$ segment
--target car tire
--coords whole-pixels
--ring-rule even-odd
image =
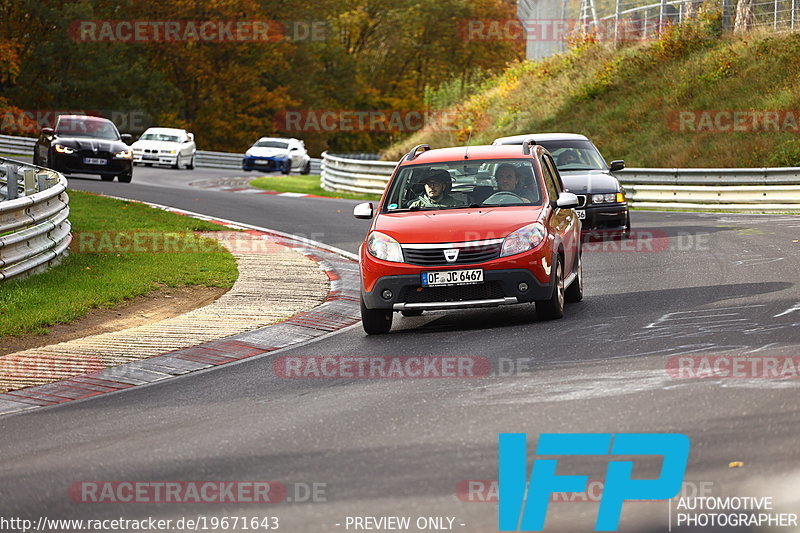
[[[124,183],[130,183],[132,180],[132,173],[122,174],[118,176],[118,181]]]
[[[176,162],[173,164],[171,168],[176,169],[180,169],[182,164],[181,158],[181,154],[179,153],[176,158]]]
[[[631,228],[630,215],[628,211],[626,214],[626,220],[625,229],[622,234],[623,238],[628,239],[626,238],[630,238],[631,234]]]
[[[421,309],[413,309],[411,310],[405,310],[401,311],[402,316],[407,317],[418,317],[422,315],[424,311]]]
[[[195,159],[195,155],[194,153],[191,157],[190,162],[188,163],[186,168],[189,170],[194,170],[195,166],[194,167]]]
[[[563,260],[559,257],[556,267],[553,283],[553,289],[551,297],[546,300],[537,300],[535,303],[537,317],[541,320],[549,320],[562,318],[564,314],[564,309],[565,295],[563,273]]]
[[[305,165],[303,168],[300,173],[303,175],[309,175],[311,171],[311,164],[310,159]]]
[[[565,302],[577,302],[583,300],[583,282],[582,259],[582,255],[579,254],[578,258],[578,262],[576,270],[576,277],[571,284],[565,291]]]
[[[287,175],[289,175],[291,172],[291,161],[289,161],[284,169],[281,170],[282,174]]]
[[[38,151],[35,146],[34,149],[32,163],[33,165],[37,166],[41,166],[38,155]]]
[[[362,298],[360,304],[362,324],[363,329],[368,335],[389,333],[392,323],[393,314],[391,310],[377,309],[367,309]]]
[[[107,182],[113,181],[115,176],[111,175],[101,175],[101,180]],[[122,181],[121,178],[120,181]]]

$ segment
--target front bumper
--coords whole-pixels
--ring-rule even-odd
[[[155,164],[174,165],[177,161],[178,154],[164,154],[142,153],[138,153],[134,152],[134,156],[133,161],[136,163],[146,163]]]
[[[290,164],[290,158],[266,157],[254,157],[248,156],[243,158],[242,165],[243,170],[257,170],[270,172],[273,171],[285,171]]]
[[[422,287],[420,274],[384,276],[378,279],[371,292],[362,289],[362,297],[367,308],[374,309],[391,309],[395,311],[422,309],[449,309],[486,307],[536,301],[549,298],[552,293],[552,283],[541,283],[529,269],[506,269],[490,270],[484,269],[484,282],[480,284],[430,287]],[[457,269],[481,268],[481,265],[461,266]],[[527,284],[527,290],[520,291],[520,283]],[[386,289],[392,294],[388,299],[383,296]],[[437,269],[423,269],[428,271]]]
[[[133,163],[132,159],[125,159],[115,158],[113,154],[88,152],[81,151],[71,154],[55,153],[50,167],[57,171],[69,173],[104,175],[113,175],[128,174],[132,173]],[[83,162],[85,158],[89,158],[106,161],[104,165],[91,164]]]
[[[622,230],[626,229],[628,221],[628,207],[626,202],[621,204],[606,204],[590,205],[577,209],[586,211],[586,218],[582,220],[582,231],[601,230]]]

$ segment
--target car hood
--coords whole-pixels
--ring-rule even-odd
[[[564,187],[570,192],[574,194],[601,193],[616,192],[621,191],[618,179],[607,171],[559,171]]]
[[[277,157],[288,156],[290,150],[286,149],[283,149],[267,147],[252,147],[246,151],[246,155],[250,156],[259,157]]]
[[[165,141],[143,140],[139,140],[130,145],[134,148],[141,149],[178,149],[182,143]]]
[[[474,208],[379,214],[374,229],[390,236],[402,244],[421,243],[441,243],[460,242],[504,238],[514,230],[538,220],[542,210],[542,206],[508,206],[510,207]]]
[[[111,152],[117,152],[131,148],[120,140],[108,140],[85,137],[64,137],[58,136],[53,139],[53,143],[57,143],[72,148],[76,148],[82,150],[102,151]]]

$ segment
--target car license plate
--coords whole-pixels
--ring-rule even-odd
[[[576,212],[578,219],[582,220],[586,219],[586,214],[585,210],[576,210]]]
[[[84,158],[83,161],[85,164],[98,165],[104,165],[108,164],[106,159],[93,158]]]
[[[259,159],[260,160],[255,160],[254,163],[259,165],[263,165],[268,164],[268,162],[267,160]]]
[[[425,272],[421,273],[421,282],[423,287],[434,286],[459,285],[466,285],[484,283],[483,275],[484,273],[482,269],[472,269],[468,270],[457,270],[445,271]]]

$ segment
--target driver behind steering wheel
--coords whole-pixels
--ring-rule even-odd
[[[529,199],[522,196],[517,193],[517,189],[519,182],[519,178],[515,167],[508,163],[503,163],[496,168],[495,177],[498,187],[498,192],[509,192],[518,196],[526,203],[532,203]]]

